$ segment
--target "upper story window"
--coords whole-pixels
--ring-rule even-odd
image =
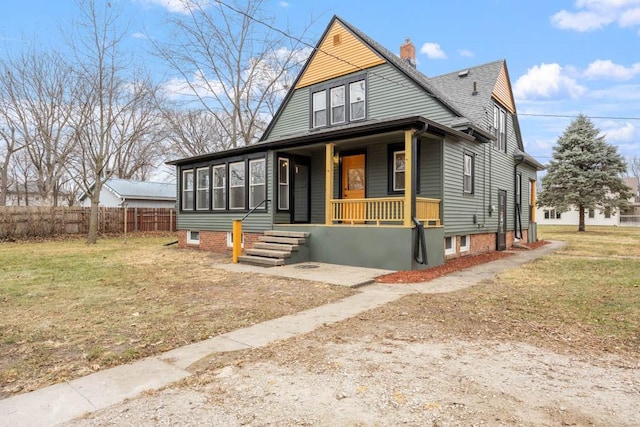
[[[184,170],[182,177],[182,210],[193,210],[194,206],[194,196],[193,192],[194,188],[194,174],[193,170]]]
[[[311,127],[316,128],[347,123],[352,121],[365,119],[367,110],[366,99],[366,80],[360,75],[354,77],[318,87],[311,95]]]
[[[365,91],[365,80],[360,80],[349,85],[350,89],[350,120],[357,120],[365,118],[365,100],[366,96]]]
[[[502,108],[496,104],[494,104],[493,126],[495,130],[496,134],[496,139],[494,142],[494,148],[495,148],[501,151],[506,151],[506,111]]]
[[[331,89],[331,124],[343,123],[345,120],[345,90],[344,86],[340,86]]]
[[[326,89],[318,92],[313,93],[312,107],[313,111],[313,127],[321,127],[326,125],[326,113],[327,115],[326,106]]]
[[[472,194],[474,191],[474,156],[469,153],[464,153],[463,179],[463,192],[467,194]]]

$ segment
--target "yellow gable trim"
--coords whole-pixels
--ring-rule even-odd
[[[300,88],[375,66],[387,62],[374,52],[337,21],[336,21],[327,33],[295,88]]]
[[[515,105],[512,92],[510,83],[508,77],[506,68],[504,63],[503,63],[495,86],[492,93],[495,98],[509,111],[513,114],[515,114]]]

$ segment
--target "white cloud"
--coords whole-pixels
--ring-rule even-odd
[[[201,98],[208,98],[213,97],[224,92],[224,88],[220,82],[215,80],[207,80],[203,73],[198,70],[189,81],[183,78],[174,77],[162,84],[162,89],[165,95],[170,99],[180,99],[196,97]]]
[[[148,39],[148,36],[145,34],[141,32],[136,32],[132,34],[132,37],[138,39]]]
[[[191,9],[196,8],[203,8],[209,5],[210,0],[133,0],[146,6],[153,6],[151,5],[159,6],[164,8],[168,11],[172,13],[188,13]]]
[[[279,4],[281,7],[286,8],[290,6],[290,3],[286,1],[280,1]]]
[[[458,54],[463,57],[474,57],[475,55],[473,52],[467,49],[460,49],[459,51],[458,49]]]
[[[633,78],[638,74],[640,74],[640,63],[635,63],[629,67],[613,63],[611,60],[597,60],[592,62],[583,73],[584,77],[591,79],[596,79],[600,78],[620,80],[629,80]]]
[[[635,136],[635,127],[630,123],[625,123],[622,127],[620,125],[603,130],[602,132],[605,136],[607,140],[616,141],[630,141],[634,140]]]
[[[575,5],[577,10],[573,11],[569,11],[564,9],[558,12],[551,17],[551,23],[557,28],[582,32],[596,30],[615,23],[622,27],[640,27],[640,0],[576,0]]]
[[[426,54],[428,58],[433,59],[446,59],[447,57],[446,53],[443,51],[438,43],[431,43],[427,42],[429,43],[424,43],[420,50],[421,53]]]
[[[548,64],[544,63],[530,68],[525,75],[521,76],[516,82],[514,86],[514,96],[520,100],[543,98],[550,98],[559,95],[567,94],[572,98],[576,98],[585,93],[586,88],[580,85],[572,78],[566,75],[566,74],[560,65],[556,63]]]

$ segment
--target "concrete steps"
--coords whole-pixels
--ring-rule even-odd
[[[300,255],[294,257],[294,253],[298,253],[302,247],[306,247],[306,240],[310,237],[310,233],[306,232],[267,230],[258,239],[251,249],[246,249],[243,255],[238,257],[238,261],[241,263],[268,266],[273,266],[284,265],[288,259],[299,259]],[[308,256],[308,251],[303,251],[306,256]],[[295,260],[288,262],[300,262]]]

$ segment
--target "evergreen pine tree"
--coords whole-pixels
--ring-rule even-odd
[[[604,210],[605,208],[618,209],[626,207],[628,200],[631,196],[630,189],[623,181],[622,177],[626,170],[626,163],[615,146],[609,145],[589,118],[581,114],[571,122],[553,149],[552,159],[542,180],[542,191],[538,199],[538,206],[555,208],[559,212],[565,212],[571,209],[577,209],[579,213],[578,231],[585,231],[585,211],[592,209]]]

